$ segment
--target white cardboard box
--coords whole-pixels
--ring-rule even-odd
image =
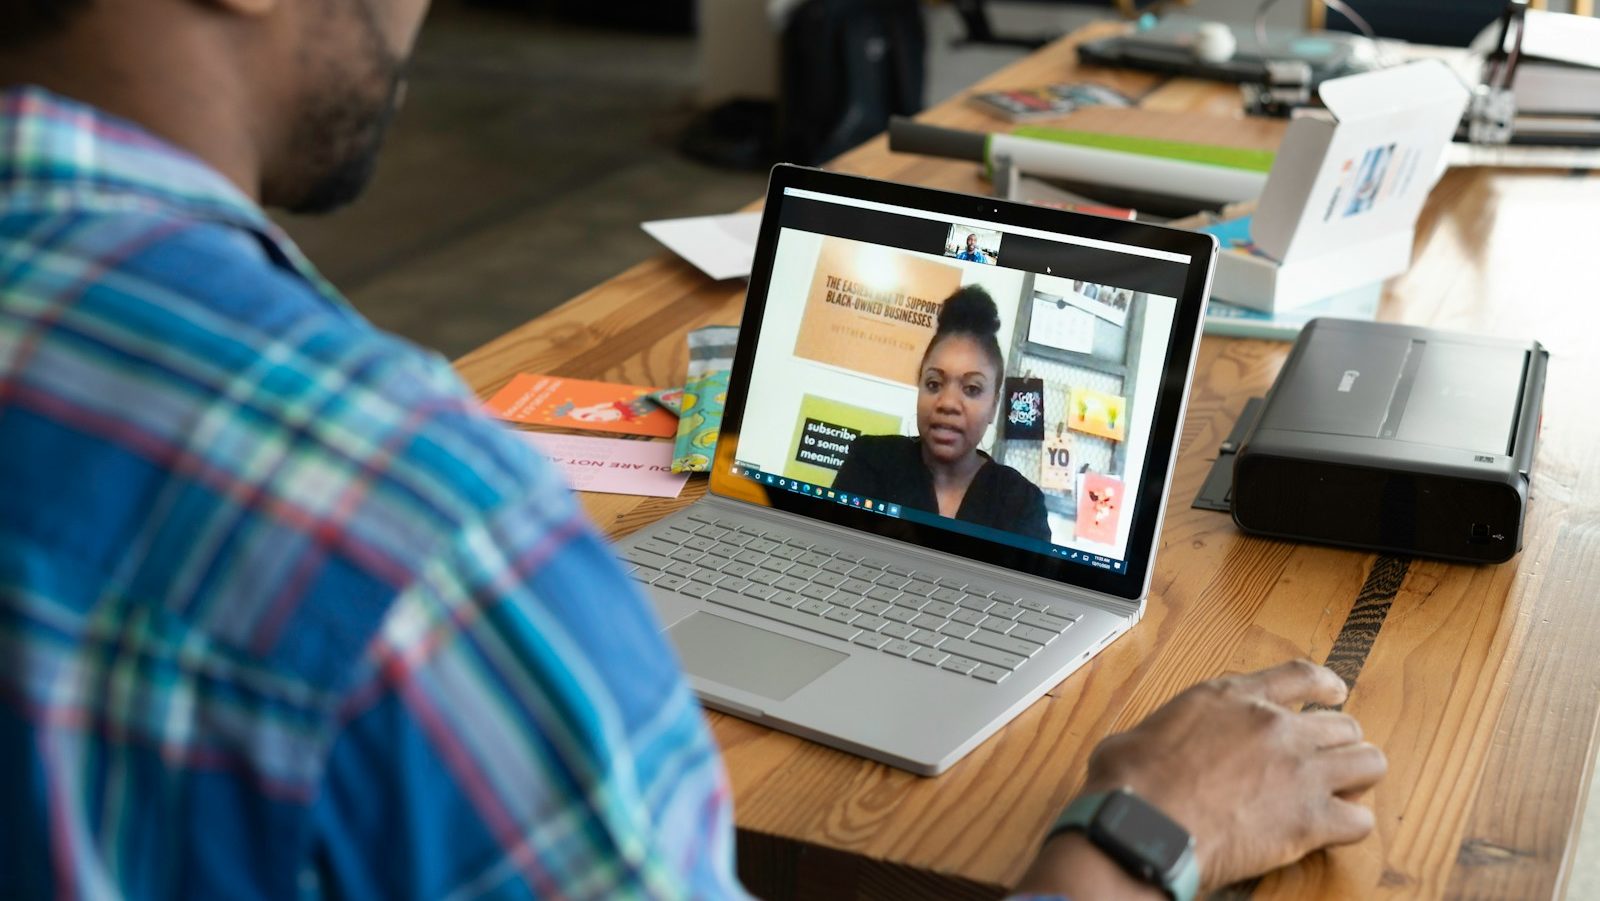
[[[1425,59],[1398,67],[1331,80],[1320,85],[1320,95],[1327,109],[1298,117],[1288,127],[1251,223],[1250,236],[1260,254],[1226,250],[1220,255],[1213,293],[1222,300],[1270,312],[1289,309],[1402,273],[1409,266],[1415,223],[1428,194],[1443,170],[1443,156],[1467,103],[1469,90],[1444,63]]]

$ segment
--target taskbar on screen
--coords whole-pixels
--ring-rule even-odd
[[[1053,544],[899,505],[872,498],[837,491],[831,488],[776,474],[763,472],[758,466],[736,462],[732,468],[733,475],[749,479],[767,487],[799,494],[906,521],[958,532],[1058,558],[1084,566],[1119,573],[1125,569],[1125,562],[1079,549]]]

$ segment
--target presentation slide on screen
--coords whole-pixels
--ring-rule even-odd
[[[1042,505],[1049,544],[1123,560],[1133,511],[1124,508],[1139,491],[1161,372],[1176,308],[1175,298],[1071,279],[1071,272],[1047,275],[996,266],[1005,238],[997,232],[952,225],[942,252],[924,253],[790,228],[781,229],[737,452],[741,464],[814,485],[831,487],[863,436],[901,436],[895,448],[941,448],[978,455],[978,465],[1008,466],[1033,487],[1011,488],[1006,502],[1031,509]],[[928,374],[935,357],[930,352],[946,300],[975,286],[993,300],[998,327],[993,336],[1004,360],[1000,372],[988,373],[988,365],[964,364],[971,376],[962,388],[971,425],[963,435],[944,423],[959,411],[936,411],[932,396],[945,382]],[[985,507],[985,498],[972,498],[961,507],[962,516]],[[917,483],[921,474],[907,471],[896,491]],[[1040,534],[1017,534],[1023,547]],[[920,466],[915,452],[904,458]]]

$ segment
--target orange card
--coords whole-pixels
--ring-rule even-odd
[[[678,419],[646,396],[656,388],[564,378],[556,376],[520,374],[486,403],[489,411],[498,418],[529,424],[662,437],[676,436]]]

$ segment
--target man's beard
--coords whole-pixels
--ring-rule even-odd
[[[289,176],[268,187],[266,201],[295,213],[323,213],[348,204],[360,195],[373,176],[383,139],[396,113],[405,76],[405,61],[388,49],[365,3],[356,3],[361,12],[359,26],[363,31],[359,58],[354,65],[340,66],[314,81],[323,85],[321,92],[307,98],[289,138],[290,157],[284,163]],[[321,60],[307,64],[333,68]]]

